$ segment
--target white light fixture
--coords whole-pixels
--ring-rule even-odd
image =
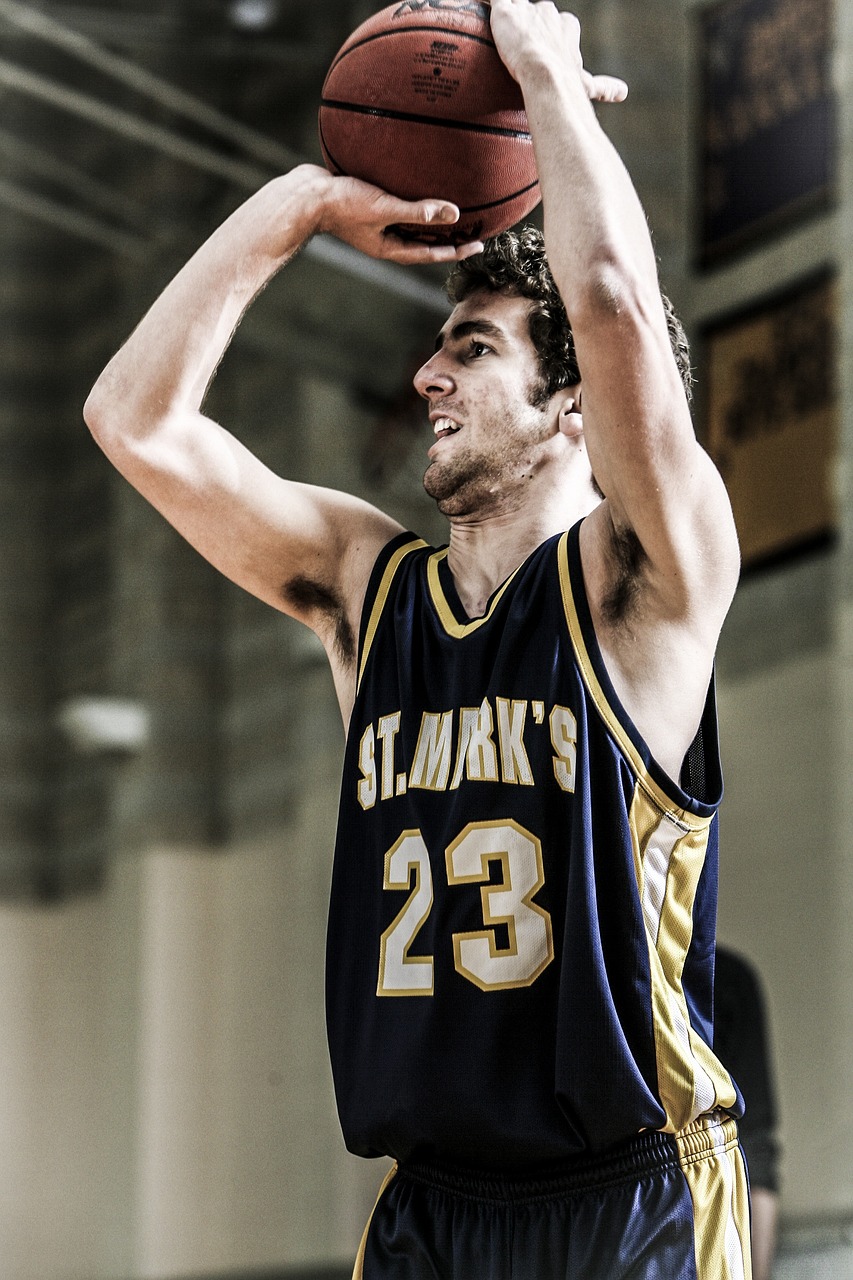
[[[242,30],[246,31],[261,32],[272,26],[279,16],[279,7],[278,0],[232,0],[229,9],[229,14],[232,24]]]
[[[150,736],[150,716],[147,708],[139,702],[114,697],[91,695],[82,695],[68,699],[60,708],[57,717],[59,726],[75,750],[83,754],[137,754],[147,743]]]

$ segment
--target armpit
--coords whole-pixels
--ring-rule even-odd
[[[611,571],[611,586],[604,598],[601,607],[604,620],[611,625],[616,625],[625,621],[630,615],[640,586],[643,569],[647,559],[646,553],[633,529],[627,527],[620,529],[613,528],[608,554],[608,561]]]
[[[346,615],[343,603],[335,591],[323,584],[305,577],[295,577],[282,585],[282,596],[291,608],[306,618],[319,614],[328,619],[333,631],[335,649],[343,664],[351,665],[355,662],[356,648],[354,632]]]

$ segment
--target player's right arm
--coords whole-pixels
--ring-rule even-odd
[[[354,179],[334,178],[321,168],[305,165],[268,183],[228,218],[175,277],[101,375],[88,399],[83,413],[94,437],[117,468],[207,560],[238,584],[275,607],[310,625],[324,641],[335,665],[342,660],[342,626],[356,627],[369,571],[379,549],[400,527],[391,519],[356,497],[287,480],[275,475],[226,430],[203,413],[206,391],[248,305],[313,234],[327,231],[374,256],[405,263],[449,260],[478,248],[427,247],[399,240],[384,229],[395,222],[453,222],[459,212],[440,200],[405,203]]]

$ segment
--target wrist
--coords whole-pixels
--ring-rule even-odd
[[[278,230],[277,238],[283,230],[288,239],[302,244],[323,229],[329,190],[333,180],[326,170],[312,164],[301,164],[285,174],[273,179],[258,193],[258,197],[269,210],[272,226]]]
[[[557,56],[551,56],[548,51],[537,51],[536,56],[532,56],[515,72],[529,111],[532,100],[542,99],[548,106],[549,111],[553,111],[555,102],[563,101],[574,113],[581,112],[594,114],[583,76],[583,69],[580,64],[567,67],[565,60]]]
[[[352,224],[353,216],[353,209],[352,205],[354,180],[341,176],[334,176],[324,170],[318,170],[316,183],[312,187],[313,195],[316,202],[316,218],[315,233],[326,233],[340,238],[346,227]]]
[[[250,287],[260,277],[267,279],[283,265],[318,231],[325,187],[332,180],[325,170],[313,165],[300,165],[286,173],[269,180],[232,213],[211,237],[210,244],[229,261],[236,259]]]

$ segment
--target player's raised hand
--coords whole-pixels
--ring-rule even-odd
[[[569,74],[573,70],[579,77],[590,100],[615,103],[623,101],[628,93],[628,85],[619,78],[603,75],[593,75],[584,68],[580,45],[580,23],[574,14],[560,11],[551,0],[491,0],[491,29],[498,52],[513,77],[522,84],[526,74],[543,65],[554,65],[555,58]]]
[[[459,219],[459,209],[449,201],[433,198],[411,201],[400,199],[370,184],[354,178],[329,175],[326,170],[318,169],[328,180],[323,189],[320,217],[317,230],[331,234],[371,256],[406,264],[452,262],[480,251],[483,247],[480,241],[459,245],[447,243],[425,243],[415,237],[422,226],[425,238],[453,225]],[[393,229],[402,224],[408,232],[402,235]]]

